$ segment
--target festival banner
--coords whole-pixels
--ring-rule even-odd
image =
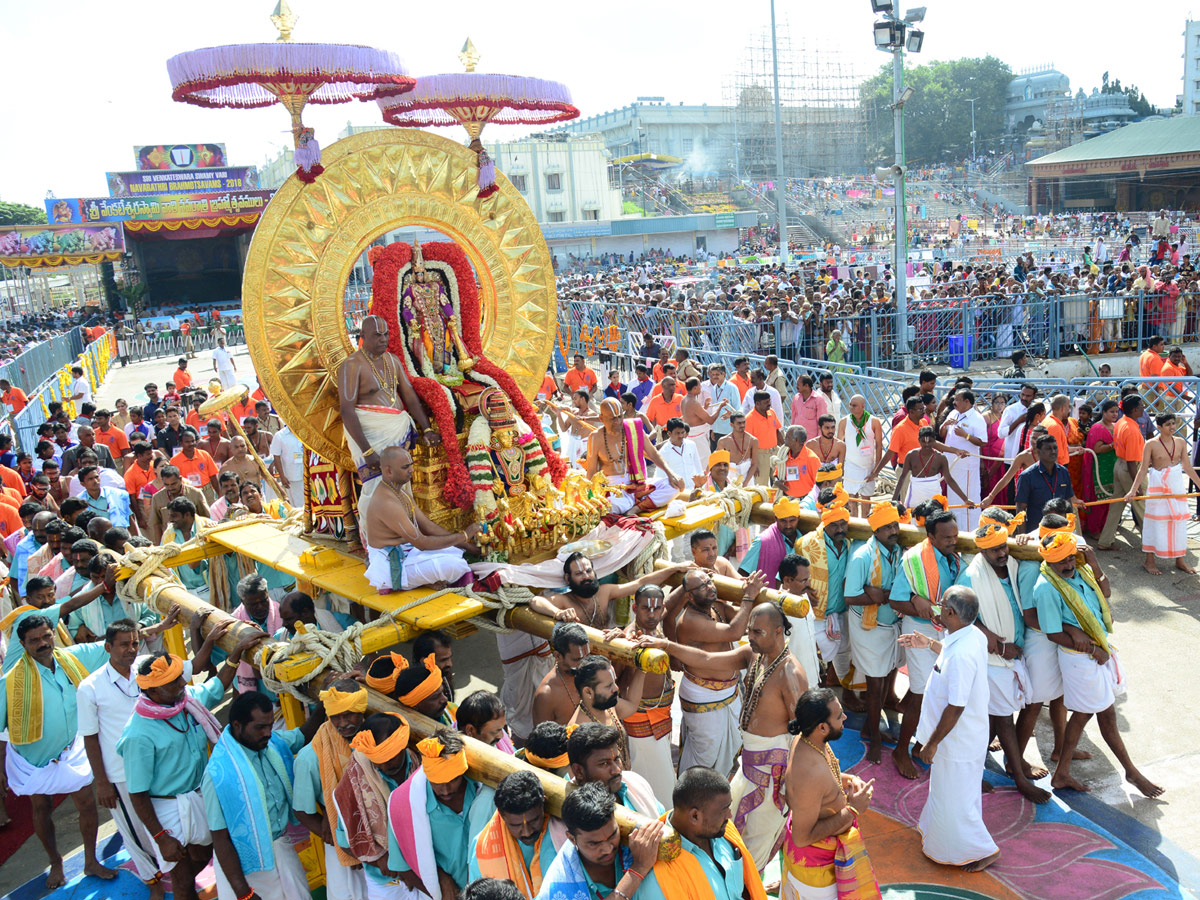
[[[227,155],[225,145],[218,143],[140,145],[134,147],[136,166],[139,171],[154,170],[212,168],[225,168],[227,164]]]
[[[120,226],[104,225],[87,225],[53,224],[0,227],[0,264],[7,266],[52,266],[67,265],[118,258],[125,250],[123,231]]]
[[[140,196],[131,198],[49,198],[44,201],[49,219],[55,223],[139,222],[237,216],[260,213],[274,193],[268,190],[193,194]]]
[[[114,198],[153,195],[176,194],[200,194],[233,191],[257,190],[260,185],[258,172],[255,167],[236,167],[220,169],[198,169],[122,172],[106,172],[110,197]]]

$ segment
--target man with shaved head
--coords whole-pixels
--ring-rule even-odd
[[[339,406],[348,446],[363,484],[359,505],[362,522],[367,521],[370,502],[379,484],[382,454],[386,448],[406,445],[410,440],[415,424],[426,444],[440,443],[440,436],[430,428],[429,421],[397,357],[388,350],[388,325],[380,316],[370,315],[363,320],[361,331],[361,348],[348,356],[338,369]]]
[[[381,454],[380,488],[362,518],[369,536],[367,578],[374,588],[384,593],[394,590],[407,590],[437,582],[454,583],[469,579],[470,571],[462,551],[476,548],[472,541],[482,528],[478,523],[470,523],[465,531],[453,533],[442,528],[427,517],[415,504],[411,490],[412,457],[403,447],[388,447]]]
[[[850,398],[849,413],[838,423],[836,437],[847,445],[842,479],[844,488],[854,499],[848,507],[852,515],[866,518],[871,508],[871,500],[875,491],[875,483],[871,476],[879,466],[885,448],[881,423],[879,419],[868,412],[865,398],[859,393]]]
[[[651,441],[646,438],[639,419],[623,420],[620,401],[607,397],[600,405],[602,427],[589,435],[585,469],[590,479],[601,470],[611,484],[625,486],[625,493],[611,496],[613,511],[621,515],[636,507],[648,510],[665,506],[676,493],[687,487],[682,479],[668,467]],[[653,463],[661,475],[652,481],[647,477],[646,462]]]

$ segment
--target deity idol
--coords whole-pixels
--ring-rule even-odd
[[[457,371],[468,372],[476,363],[464,345],[455,322],[454,306],[441,282],[427,272],[419,242],[414,241],[412,248],[412,276],[402,294],[401,303],[401,316],[407,332],[407,344],[413,359],[420,370],[444,383],[460,383],[454,364],[457,355]]]

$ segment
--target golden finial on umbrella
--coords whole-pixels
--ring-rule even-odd
[[[465,42],[461,51],[457,56],[463,64],[466,72],[474,72],[477,65],[480,59],[480,55],[477,50],[471,39],[468,37]]]
[[[291,34],[299,18],[293,13],[287,0],[279,0],[270,18],[273,25],[279,32],[277,42],[292,42]]]

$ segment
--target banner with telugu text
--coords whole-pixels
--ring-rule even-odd
[[[157,195],[126,198],[46,198],[45,205],[48,217],[52,223],[74,223],[85,224],[107,222],[180,220],[209,217],[241,215],[262,212],[274,192],[269,190],[195,194]]]

